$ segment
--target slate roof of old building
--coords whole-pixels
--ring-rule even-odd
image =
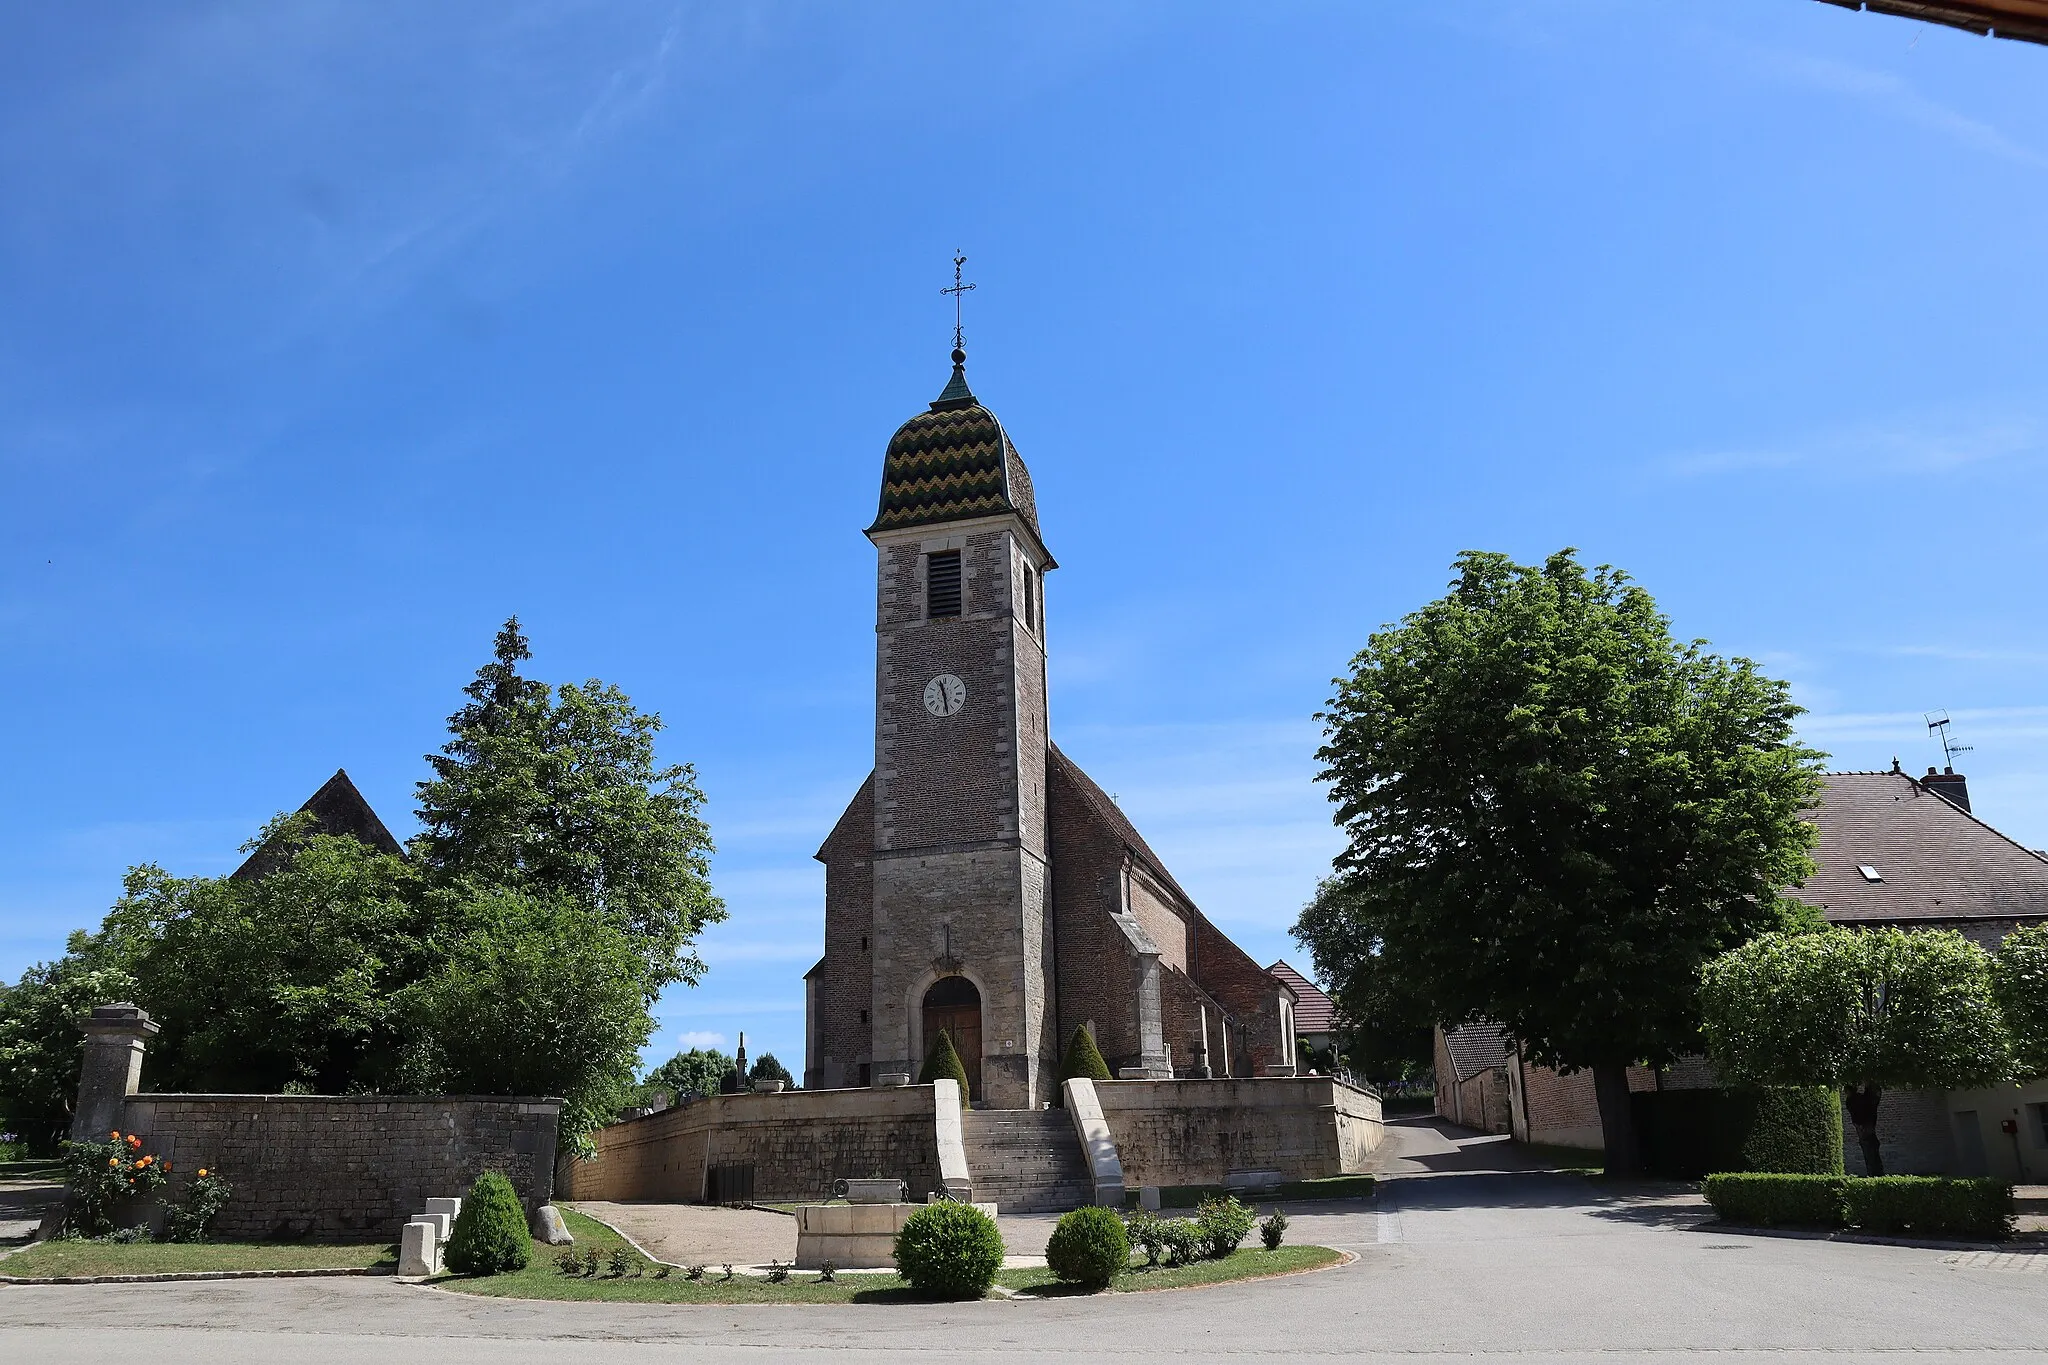
[[[1461,1082],[1485,1071],[1504,1065],[1512,1051],[1512,1039],[1504,1027],[1493,1023],[1481,1022],[1463,1025],[1445,1032],[1445,1043],[1457,1080]]]
[[[393,855],[402,854],[402,848],[342,768],[337,770],[298,810],[312,816],[317,833],[351,836],[377,852]],[[275,869],[279,856],[267,845],[256,850],[232,875],[243,880],[258,878]]]
[[[1285,961],[1281,959],[1267,968],[1268,973],[1292,989],[1297,997],[1294,1011],[1296,1034],[1318,1034],[1332,1032],[1335,1027],[1335,1013],[1333,1001],[1310,980]]]
[[[1035,539],[1040,533],[1030,475],[999,420],[973,396],[964,376],[964,357],[956,350],[952,379],[928,409],[899,427],[887,446],[878,514],[870,532],[1014,513],[1028,526]]]
[[[1822,911],[1832,923],[1881,924],[1924,920],[2048,918],[2048,857],[2028,849],[1900,771],[1827,773],[1821,807],[1807,815],[1819,828],[1815,875],[1791,894]],[[1883,880],[1872,882],[1859,867],[1872,866]]]

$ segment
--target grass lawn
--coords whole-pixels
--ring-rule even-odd
[[[580,1252],[593,1249],[606,1261],[614,1250],[624,1249],[634,1264],[624,1276],[612,1276],[607,1265],[596,1277],[564,1275],[556,1266],[557,1249],[536,1242],[526,1270],[488,1277],[446,1277],[436,1282],[447,1290],[494,1297],[580,1301],[727,1304],[855,1303],[921,1302],[924,1298],[894,1274],[843,1274],[832,1283],[819,1283],[816,1271],[793,1271],[788,1282],[772,1285],[760,1276],[736,1275],[726,1282],[721,1266],[708,1267],[704,1281],[691,1282],[678,1270],[665,1279],[654,1278],[654,1267],[608,1227],[572,1210],[562,1210]],[[1200,1262],[1175,1269],[1135,1270],[1115,1287],[1120,1291],[1174,1288],[1316,1268],[1336,1262],[1341,1254],[1321,1247],[1284,1247],[1279,1251],[1241,1250],[1226,1260]],[[1060,1283],[1044,1267],[999,1271],[997,1284],[1029,1296],[1079,1293]]]
[[[118,1244],[105,1241],[73,1240],[43,1242],[0,1260],[0,1276],[23,1277],[89,1276],[214,1271],[310,1269],[396,1268],[397,1247],[385,1244],[240,1243],[236,1242]]]

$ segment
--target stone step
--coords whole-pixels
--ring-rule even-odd
[[[1000,1212],[1063,1212],[1091,1201],[1093,1189],[1086,1158],[1067,1112],[1055,1110],[976,1110],[963,1114],[962,1132],[975,1199],[996,1203]]]

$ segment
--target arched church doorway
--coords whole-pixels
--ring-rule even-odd
[[[927,1054],[942,1030],[949,1034],[966,1070],[970,1099],[982,1099],[981,999],[977,988],[967,977],[957,975],[939,978],[926,992],[922,1006],[922,1036]]]

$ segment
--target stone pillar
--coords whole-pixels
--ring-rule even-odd
[[[125,1002],[99,1006],[80,1023],[86,1035],[80,1084],[70,1135],[73,1140],[106,1141],[110,1132],[122,1126],[126,1098],[139,1092],[142,1062],[148,1039],[161,1030],[139,1006]]]

